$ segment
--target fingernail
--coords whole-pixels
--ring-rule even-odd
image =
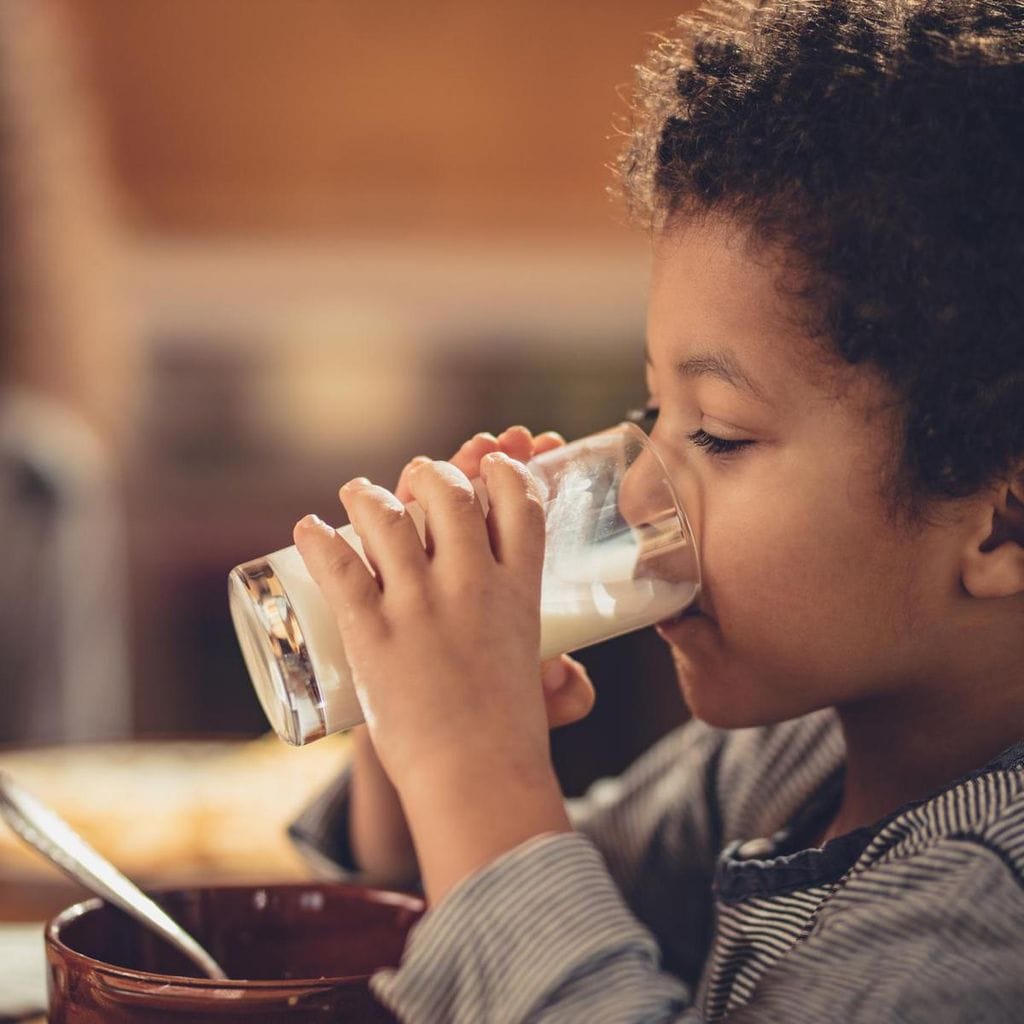
[[[556,692],[567,683],[569,675],[569,668],[561,658],[545,664],[542,669],[542,684],[545,690],[550,693]]]
[[[352,489],[361,486],[366,486],[370,484],[369,479],[364,477],[358,477],[350,480],[341,486],[341,490],[344,491]]]
[[[498,462],[505,461],[510,461],[509,457],[503,452],[498,451],[488,453],[483,456],[481,460],[480,465],[482,471]]]
[[[329,529],[326,523],[314,514],[308,514],[301,519],[297,525],[303,529],[310,529],[325,530]]]
[[[489,432],[481,432],[476,434],[474,440],[478,439],[482,439],[493,443],[497,443],[497,437],[493,434]]]

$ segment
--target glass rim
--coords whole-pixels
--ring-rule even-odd
[[[80,951],[66,941],[64,931],[78,919],[112,905],[100,896],[88,896],[53,914],[43,925],[44,945],[53,948],[56,956],[99,974],[150,984],[174,981],[187,994],[188,989],[202,990],[221,988],[233,991],[251,991],[254,996],[281,990],[286,995],[296,989],[308,989],[313,983],[336,987],[341,983],[351,984],[366,980],[374,973],[300,978],[266,979],[214,979],[189,975],[173,975],[118,965]],[[244,892],[255,888],[292,892],[328,889],[364,895],[373,901],[419,912],[423,901],[415,895],[376,886],[360,886],[345,882],[313,878],[305,881],[287,881],[258,885],[241,882],[185,884],[164,884],[145,888],[147,895],[156,896],[211,890]]]
[[[702,566],[694,530],[672,483],[668,468],[650,435],[633,422],[624,419],[617,428],[633,436],[641,442],[641,446],[656,460],[675,512],[692,551],[696,578],[696,589],[690,605],[697,601],[702,590]]]

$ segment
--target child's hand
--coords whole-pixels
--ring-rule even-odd
[[[341,498],[376,571],[376,578],[337,533],[310,516],[296,526],[295,539],[310,571],[335,611],[374,745],[406,807],[429,888],[435,899],[468,871],[537,832],[568,827],[549,759],[546,707],[538,677],[539,601],[544,535],[543,513],[533,480],[522,464],[501,451],[476,457],[492,504],[486,522],[466,474],[451,463],[421,461],[404,474],[403,490],[423,507],[428,525],[428,549],[422,546],[412,521],[395,495],[360,478],[342,487]],[[435,813],[445,818],[451,838],[447,854],[425,824]],[[505,803],[510,816],[498,820],[487,795]],[[533,441],[524,430],[518,443],[526,456]]]
[[[416,856],[398,795],[380,764],[364,725],[353,730],[353,758],[355,767],[349,827],[351,844],[357,863],[385,885],[396,887],[408,885],[418,872]],[[542,664],[542,678],[549,727],[566,724],[585,716],[593,705],[594,690],[583,666],[567,656]],[[499,449],[522,461],[565,442],[558,434],[546,433],[534,439],[524,428],[512,428],[497,438],[489,434],[479,434],[468,442],[449,460],[471,479],[479,475],[481,457]],[[402,473],[394,494],[404,503],[412,501],[413,496],[406,483],[407,473],[422,457],[411,462]]]
[[[548,724],[552,728],[570,724],[584,718],[592,709],[595,697],[593,685],[583,665],[566,654],[541,664],[541,674]],[[564,438],[556,432],[548,431],[533,437],[526,427],[516,426],[508,429],[497,437],[488,433],[479,433],[469,440],[448,460],[471,480],[479,477],[482,457],[499,450],[524,463],[535,456],[565,444]],[[400,476],[394,495],[404,504],[415,500],[407,482],[409,471],[428,458],[419,456],[408,463]]]
[[[465,444],[449,463],[415,459],[404,470],[394,495],[365,481],[354,481],[342,488],[342,500],[378,574],[376,581],[351,549],[334,531],[303,521],[296,530],[296,542],[336,614],[375,744],[390,775],[421,746],[431,747],[430,733],[447,739],[459,735],[475,704],[491,705],[491,716],[508,728],[517,716],[524,720],[539,711],[544,725],[564,724],[586,715],[593,703],[593,691],[584,669],[571,659],[557,659],[544,666],[549,686],[532,685],[538,678],[536,651],[539,645],[539,579],[543,556],[543,522],[528,474],[519,461],[565,442],[555,433],[533,439],[525,428],[511,428],[497,439],[481,434]],[[426,509],[430,553],[425,552],[400,504],[416,499]],[[493,509],[485,522],[466,478],[484,475]],[[387,756],[391,732],[405,732],[406,719],[420,723],[400,745],[404,754]],[[498,689],[492,702],[487,700],[489,674],[516,677],[509,691]],[[465,692],[456,697],[457,682],[436,678],[441,672],[461,676],[471,666]],[[419,710],[408,688],[428,706]],[[521,708],[503,707],[503,703],[523,703]]]

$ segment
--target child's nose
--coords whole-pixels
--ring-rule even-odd
[[[654,521],[673,515],[676,504],[671,486],[661,463],[651,450],[645,449],[638,453],[630,466],[625,470],[619,487],[618,504],[620,513],[625,521],[635,527],[646,527]]]

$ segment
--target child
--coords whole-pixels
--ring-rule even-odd
[[[421,880],[432,908],[412,936],[401,968],[377,975],[374,990],[406,1022],[753,1021],[1007,1021],[1024,1018],[1024,171],[1024,12],[1014,0],[781,0],[756,10],[725,3],[681,21],[679,38],[661,45],[641,73],[638,123],[621,167],[627,196],[655,224],[647,351],[652,433],[696,530],[705,579],[697,614],[660,625],[695,720],[663,739],[626,773],[565,806],[549,761],[547,726],[585,714],[592,698],[585,675],[567,658],[537,670],[542,515],[520,460],[560,439],[516,429],[470,440],[450,463],[419,460],[407,468],[396,496],[360,478],[342,487],[342,503],[371,552],[376,580],[335,533],[310,516],[295,528],[306,563],[337,613],[368,722],[348,774],[293,830],[305,842],[378,884]],[[425,552],[400,504],[414,498],[426,508],[431,540]],[[486,523],[466,478],[480,473],[493,503]]]

